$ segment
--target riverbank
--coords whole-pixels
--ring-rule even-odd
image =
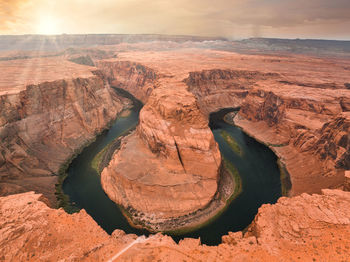
[[[292,184],[291,180],[290,175],[287,169],[282,156],[279,151],[279,149],[288,145],[288,143],[284,142],[277,144],[273,144],[262,140],[256,135],[248,128],[243,124],[246,122],[240,120],[237,116],[238,112],[236,109],[232,109],[231,108],[232,112],[226,113],[223,118],[225,122],[231,125],[234,125],[241,129],[245,134],[255,140],[269,148],[278,158],[277,163],[280,172],[281,188],[282,196],[289,196],[292,188]],[[221,134],[226,141],[230,146],[236,153],[241,153],[239,146],[231,136],[226,132],[222,130]]]
[[[93,159],[91,163],[91,167],[100,175],[103,169],[108,166],[109,163],[112,158],[113,154],[119,149],[121,142],[122,139],[136,129],[133,127],[124,132],[123,134],[114,140],[101,150]]]
[[[108,159],[109,151],[113,155],[115,151],[111,149],[113,144],[118,149],[118,142],[125,133],[136,126],[139,120],[139,107],[133,107],[131,115],[125,118],[119,118],[107,132],[100,136],[76,158],[72,162],[68,170],[68,175],[63,185],[64,193],[68,195],[73,206],[80,209],[85,209],[104,230],[110,234],[117,228],[129,233],[140,235],[147,235],[151,232],[162,231],[172,236],[175,242],[188,237],[196,238],[200,237],[202,242],[209,245],[221,243],[221,236],[228,232],[242,230],[250,224],[260,206],[265,203],[275,203],[280,196],[280,188],[279,171],[274,154],[266,147],[247,136],[237,127],[227,124],[221,116],[213,117],[210,123],[215,139],[219,145],[221,153],[223,157],[224,175],[220,177],[220,192],[215,193],[215,199],[202,209],[177,219],[171,219],[160,221],[158,228],[150,228],[146,223],[130,219],[134,216],[140,221],[145,215],[130,209],[124,209],[108,198],[101,186],[99,172],[92,167],[92,162],[100,169],[103,165],[104,159]],[[239,145],[243,153],[242,155],[234,153],[230,146],[220,134],[220,130],[226,130]],[[164,228],[170,224],[170,229]],[[99,161],[97,165],[96,156]]]
[[[282,142],[278,144],[273,144],[265,141],[260,138],[260,136],[256,135],[252,130],[247,122],[242,120],[235,116],[233,120],[237,127],[241,128],[244,133],[248,136],[269,148],[276,155],[278,159],[277,162],[280,172],[281,188],[282,196],[286,196],[287,197],[291,195],[292,191],[292,184],[291,177],[286,166],[283,156],[284,155],[280,152],[283,147],[289,146],[287,142]]]
[[[116,118],[109,122],[107,126],[102,130],[96,134],[96,135],[93,139],[89,140],[85,143],[69,157],[67,159],[64,164],[62,164],[59,170],[57,177],[57,182],[55,185],[55,194],[57,202],[56,207],[59,208],[63,208],[67,213],[71,214],[79,211],[80,209],[76,207],[72,204],[68,195],[64,193],[63,188],[63,184],[65,180],[68,176],[67,171],[69,167],[73,160],[89,146],[100,136],[113,125],[113,123],[123,116],[123,112],[126,111],[129,115],[130,109],[133,106],[128,102],[123,108],[117,115]]]
[[[126,208],[121,207],[123,214],[131,225],[136,228],[145,228],[151,232],[163,232],[170,235],[180,235],[194,231],[211,223],[223,213],[230,204],[242,191],[242,186],[240,177],[237,169],[224,158],[220,171],[220,178],[217,192],[211,202],[205,207],[192,213],[179,217],[167,219],[158,219],[139,212],[131,208]]]

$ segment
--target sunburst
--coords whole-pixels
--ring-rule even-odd
[[[37,34],[50,35],[60,34],[62,33],[59,20],[54,17],[50,16],[42,16],[37,23],[36,28],[36,32]]]

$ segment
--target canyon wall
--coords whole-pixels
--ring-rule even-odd
[[[111,86],[125,89],[127,91],[144,103],[146,102],[148,97],[152,92],[152,91],[157,85],[156,81],[158,77],[155,71],[152,69],[139,63],[132,62],[126,61],[120,61],[111,59],[113,60],[103,60],[97,62],[97,66],[103,73],[107,78]]]
[[[120,149],[116,151],[108,167],[104,169],[101,175],[102,187],[111,199],[125,208],[130,208],[129,212],[136,212],[142,216],[144,220],[154,224],[161,222],[165,219],[174,218],[188,214],[206,206],[213,198],[217,190],[217,185],[221,163],[221,157],[218,146],[208,126],[208,121],[200,111],[193,95],[186,90],[186,86],[182,84],[178,86],[159,87],[153,91],[146,104],[140,113],[140,122],[136,132],[123,139]]]
[[[239,108],[242,104],[249,91],[257,81],[277,78],[279,74],[271,73],[264,73],[256,71],[217,69],[206,70],[195,72],[190,72],[188,77],[184,81],[188,86],[190,91],[197,97],[201,110],[206,114],[217,111],[224,108]]]
[[[347,106],[350,95],[348,90],[337,90],[308,88],[296,86],[291,91],[283,87],[261,87],[250,91],[239,112],[234,122],[241,127],[248,133],[274,150],[286,167],[292,180],[292,194],[299,194],[303,192],[317,193],[323,188],[334,188],[341,187],[344,181],[344,170],[350,170],[349,162],[350,122],[349,108]]]
[[[29,85],[19,93],[0,96],[0,104],[1,108],[0,119],[0,191],[1,195],[32,190],[43,193],[55,204],[54,185],[57,181],[57,175],[61,166],[83,146],[89,142],[113,120],[122,109],[125,103],[115,94],[106,81],[99,76],[100,72],[95,72],[95,77],[92,73],[90,77],[80,78],[73,78]]]
[[[306,261],[347,261],[349,257],[350,235],[350,193],[337,190],[323,190],[321,195],[314,195],[304,194],[291,198],[282,198],[274,205],[263,205],[259,210],[252,224],[245,233],[241,232],[231,233],[222,237],[223,243],[216,246],[201,245],[200,239],[185,239],[176,244],[171,237],[159,234],[144,238],[139,238],[135,235],[125,233],[121,230],[116,230],[110,235],[103,231],[89,215],[84,210],[72,215],[67,214],[61,209],[51,209],[44,204],[42,196],[32,192],[4,197],[0,197],[0,261],[36,261],[40,260],[51,261],[65,260],[70,261],[106,261],[112,258],[116,261],[219,261],[293,261],[297,260]]]

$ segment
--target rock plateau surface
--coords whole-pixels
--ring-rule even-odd
[[[304,194],[291,198],[281,198],[276,205],[262,205],[254,221],[245,234],[241,232],[231,233],[222,237],[223,243],[217,246],[202,246],[199,239],[185,239],[176,244],[171,237],[158,234],[145,239],[116,230],[110,235],[104,232],[84,210],[72,215],[65,213],[62,209],[56,210],[46,206],[41,195],[31,192],[4,197],[0,197],[0,261],[107,261],[111,259],[115,261],[242,261],[343,261],[349,260],[350,236],[350,193],[337,190],[323,190],[321,195],[314,195]]]

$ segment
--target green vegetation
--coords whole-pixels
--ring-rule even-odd
[[[67,176],[67,173],[64,172],[63,174],[59,175],[58,179],[58,183],[55,186],[56,191],[55,193],[57,200],[57,208],[63,208],[67,213],[71,214],[79,211],[80,209],[72,205],[70,202],[69,196],[64,193],[63,190],[62,185]]]
[[[55,190],[56,190],[55,194],[57,199],[57,208],[63,208],[66,212],[71,214],[72,213],[78,212],[80,209],[72,205],[70,202],[69,196],[64,193],[63,190],[62,186],[64,181],[67,177],[68,176],[67,171],[68,168],[71,163],[77,156],[77,155],[81,153],[83,149],[96,140],[94,139],[91,140],[86,142],[80,149],[75,151],[71,157],[61,166],[58,172],[58,182],[55,186]]]
[[[106,154],[109,154],[111,159],[111,157],[116,149],[117,148],[111,148],[124,136],[125,136],[135,129],[133,127],[126,130],[115,139],[108,144],[97,154],[96,155],[91,162],[91,167],[99,174],[102,172],[101,167],[101,166],[102,161],[106,161],[104,159]],[[124,117],[122,114],[118,117]],[[112,153],[111,151],[112,149]]]
[[[239,172],[235,166],[229,161],[225,158],[224,159],[224,165],[227,170],[228,170],[234,181],[235,188],[234,189],[233,193],[229,199],[227,200],[227,204],[228,204],[238,196],[242,191],[242,183],[241,178]]]
[[[280,160],[277,161],[277,162],[280,172],[281,190],[282,196],[288,196],[291,188],[291,183],[289,174],[286,168]]]
[[[108,150],[113,144],[116,141],[114,140],[110,143],[99,152],[93,159],[91,163],[91,167],[99,174],[103,171],[101,170],[100,169],[100,165],[102,161],[104,156]]]
[[[99,134],[97,134],[95,138],[91,140],[86,142],[80,149],[75,151],[71,157],[61,166],[58,172],[58,182],[55,186],[56,191],[55,193],[57,200],[57,208],[62,208],[68,213],[74,213],[79,211],[79,209],[71,204],[70,201],[69,196],[64,193],[62,187],[64,180],[68,177],[67,170],[71,163],[77,156],[79,154],[88,146],[95,141]],[[96,155],[92,162],[92,167],[99,172],[99,167],[100,163],[103,158],[104,154],[113,142],[109,143],[103,150]],[[109,121],[106,129],[112,125],[116,119]],[[124,134],[132,129],[132,128],[124,132]]]
[[[274,147],[283,147],[288,145],[288,143],[284,144],[274,144],[266,143],[267,146]]]
[[[244,154],[243,153],[240,147],[233,137],[226,131],[221,129],[220,134],[224,139],[230,147],[236,154],[240,155]]]

